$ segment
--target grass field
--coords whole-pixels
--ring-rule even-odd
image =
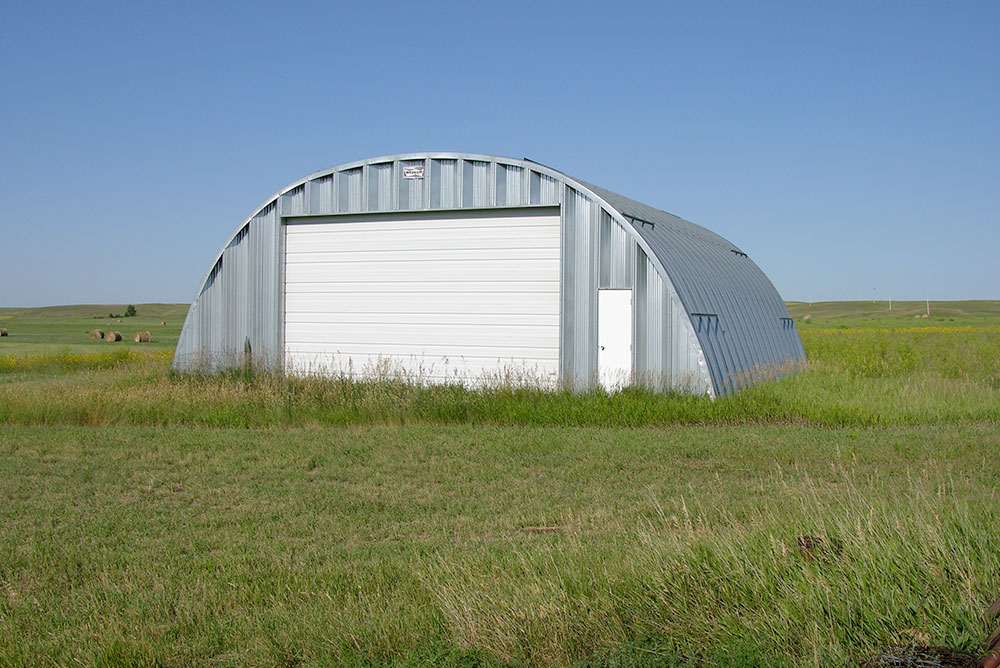
[[[187,304],[138,304],[136,316],[111,318],[110,314],[124,315],[127,305],[80,305],[18,309],[12,308],[0,308],[0,327],[8,329],[10,336],[0,338],[0,358],[18,357],[23,358],[57,355],[84,355],[117,351],[123,348],[173,352],[188,308]],[[95,329],[119,331],[123,334],[123,342],[113,343],[89,339],[89,333]],[[151,343],[134,344],[134,334],[140,331],[151,331]]]
[[[925,304],[842,304],[790,304],[811,360],[807,371],[719,401],[630,391],[610,396],[496,389],[488,392],[284,378],[270,374],[185,377],[168,372],[169,353],[183,317],[137,305],[140,316],[176,327],[153,336],[158,346],[89,343],[88,312],[0,312],[12,334],[0,347],[0,665],[320,666],[324,665],[725,666],[849,666],[890,644],[939,644],[975,651],[988,629],[979,615],[1000,592],[1000,498],[1000,302],[931,303],[931,318],[913,318]],[[797,543],[801,535],[814,536],[817,546],[804,555]]]

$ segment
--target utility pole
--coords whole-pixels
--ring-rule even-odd
[[[892,294],[890,290],[888,296],[889,309],[890,313],[892,310]]]
[[[925,290],[926,308],[926,315],[928,318],[930,313],[929,306],[929,290]]]
[[[876,301],[876,288],[873,288],[873,297],[872,302],[875,303]]]

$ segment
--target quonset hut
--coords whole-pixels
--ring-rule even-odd
[[[217,254],[201,282],[182,329],[172,365],[179,371],[210,371],[246,363],[249,355],[256,364],[293,373],[346,373],[358,377],[402,373],[423,382],[529,382],[583,389],[599,384],[612,389],[629,383],[720,396],[796,367],[806,357],[797,329],[774,285],[741,249],[705,228],[526,159],[455,153],[416,153],[361,160],[311,174],[274,193],[239,226]]]

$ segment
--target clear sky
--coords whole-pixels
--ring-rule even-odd
[[[366,157],[414,151],[480,152],[532,159],[706,226],[749,252],[786,299],[815,301],[880,297],[949,299],[1000,298],[1000,2],[502,2],[179,2],[39,2],[7,4],[0,25],[0,306],[94,303],[189,302],[220,245],[267,195],[311,172]]]

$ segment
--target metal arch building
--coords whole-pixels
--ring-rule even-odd
[[[455,153],[417,153],[366,159],[311,174],[270,196],[227,240],[205,275],[185,321],[172,363],[177,371],[214,370],[243,363],[247,349],[265,365],[293,371],[370,372],[385,363],[432,381],[475,381],[477,376],[510,374],[512,367],[529,370],[532,377],[581,389],[599,382],[610,387],[627,381],[720,397],[806,360],[796,327],[775,287],[742,250],[707,229],[526,159]]]

